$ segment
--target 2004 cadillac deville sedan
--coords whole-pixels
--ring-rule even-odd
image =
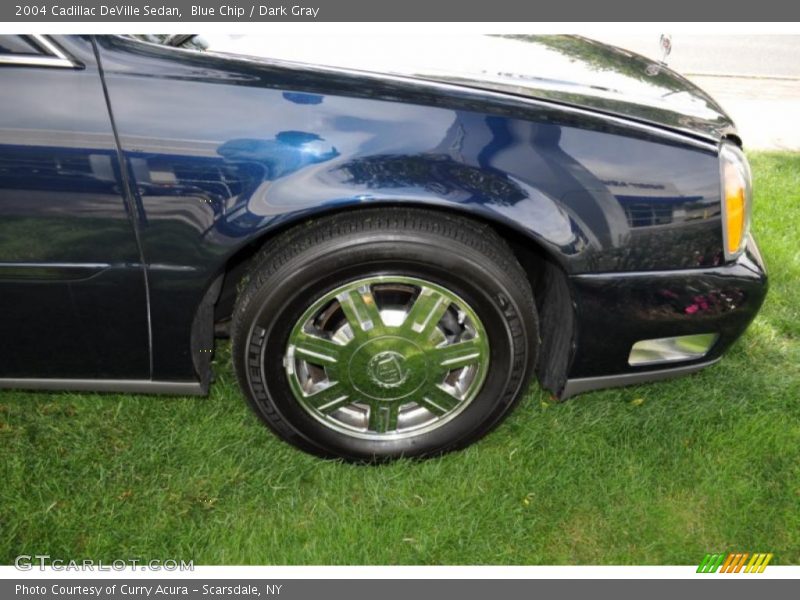
[[[707,94],[659,63],[585,39],[555,36],[312,41],[224,36],[0,36],[0,387],[201,394],[208,391],[215,335],[231,335],[233,361],[242,389],[255,411],[280,437],[308,452],[357,460],[433,455],[465,446],[493,429],[513,408],[533,376],[559,399],[588,390],[690,373],[716,361],[755,317],[767,290],[765,270],[749,228],[752,199],[749,168],[732,121]],[[317,49],[316,66],[303,54]]]

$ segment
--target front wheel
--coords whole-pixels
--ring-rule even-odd
[[[373,460],[434,455],[465,446],[485,434],[506,416],[524,389],[536,357],[538,337],[535,307],[525,274],[505,244],[491,229],[458,217],[410,209],[367,209],[319,220],[281,235],[255,259],[249,280],[238,301],[233,318],[233,354],[239,383],[259,416],[286,441],[315,454],[355,460]]]

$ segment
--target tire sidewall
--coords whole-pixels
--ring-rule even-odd
[[[516,284],[477,250],[449,239],[417,232],[389,235],[378,232],[336,239],[305,249],[280,266],[265,282],[255,288],[238,320],[247,327],[234,338],[234,355],[239,377],[245,386],[252,406],[279,434],[303,448],[325,456],[336,456],[357,460],[374,460],[432,455],[462,447],[486,433],[509,411],[519,393],[535,351],[520,311],[521,299],[515,297]],[[479,393],[459,415],[432,430],[402,439],[373,440],[350,436],[325,426],[303,409],[291,392],[283,363],[290,331],[306,309],[322,295],[348,282],[377,275],[403,275],[430,281],[451,290],[471,306],[483,323],[489,340],[490,360],[486,378]]]

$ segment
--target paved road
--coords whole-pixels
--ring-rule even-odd
[[[710,35],[690,35],[672,34],[672,51],[667,60],[670,67],[684,74],[721,74],[733,76],[788,77],[800,79],[800,35],[740,35],[732,36]],[[660,59],[659,34],[644,35],[599,35],[591,36],[598,40],[628,49],[651,58]]]
[[[685,75],[711,94],[731,115],[736,122],[747,148],[800,150],[800,36],[784,35],[705,36],[674,34],[672,38],[673,49],[667,60],[670,67]],[[659,35],[594,35],[595,39],[631,50],[655,59],[660,59]]]

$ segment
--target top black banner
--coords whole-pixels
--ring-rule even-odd
[[[0,5],[0,18],[6,22],[242,22],[544,22],[638,22],[642,21],[731,22],[778,22],[797,21],[800,13],[800,4],[781,0],[763,0],[753,3],[740,3],[700,1],[643,2],[639,0],[562,0],[558,2],[539,2],[519,0],[496,0],[477,2],[410,0],[379,2],[372,0],[300,0],[283,3],[264,0],[143,0],[113,3],[90,0],[19,0]]]

